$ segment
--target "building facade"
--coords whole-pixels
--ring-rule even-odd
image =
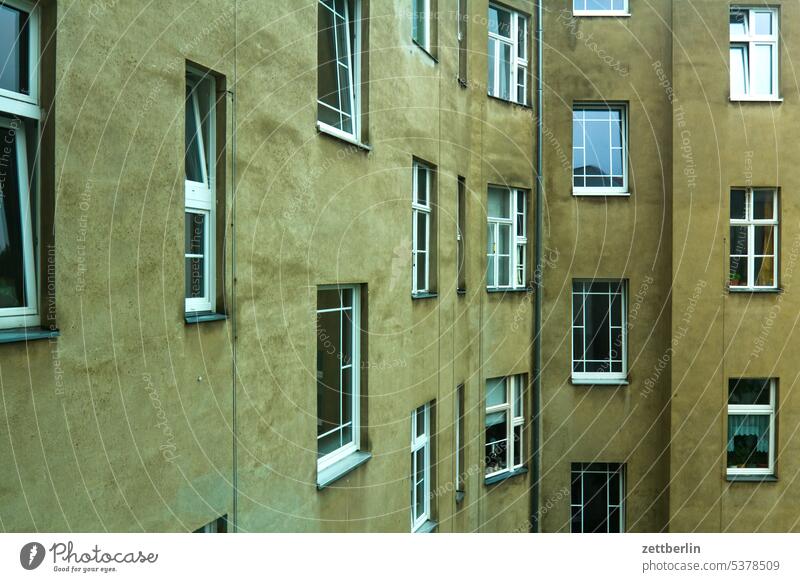
[[[792,389],[792,204],[779,169],[791,163],[791,112],[799,94],[789,75],[796,7],[785,1],[764,5],[624,0],[544,2],[541,22],[533,1],[412,0],[202,0],[143,6],[110,0],[5,1],[0,8],[0,63],[0,120],[3,208],[0,290],[0,465],[0,523],[5,531],[615,532],[795,530]],[[542,70],[537,71],[537,26],[543,27]]]

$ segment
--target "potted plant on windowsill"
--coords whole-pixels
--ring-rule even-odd
[[[731,287],[735,287],[742,286],[742,277],[740,273],[731,273],[729,279],[729,286]]]

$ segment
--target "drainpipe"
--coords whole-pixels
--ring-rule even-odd
[[[236,242],[236,196],[237,128],[238,119],[237,114],[238,77],[237,73],[238,57],[238,0],[233,0],[234,8],[234,49],[232,107],[231,153],[232,157],[231,166],[232,183],[231,222],[231,309],[230,317],[231,323],[232,371],[232,452],[233,510],[232,533],[238,533],[238,428],[236,391],[237,387],[237,356],[236,352],[237,338],[237,322],[236,299],[237,295]]]
[[[541,454],[540,447],[541,377],[542,371],[541,337],[542,325],[543,259],[542,239],[543,223],[543,49],[543,0],[535,0],[536,22],[536,31],[535,38],[537,62],[536,128],[535,223],[535,260],[534,283],[535,290],[534,337],[533,391],[532,400],[533,415],[532,422],[532,484],[530,506],[531,517],[530,522],[530,533],[539,533],[540,459]]]

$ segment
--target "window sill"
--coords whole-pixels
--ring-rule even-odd
[[[7,343],[25,342],[49,339],[55,338],[60,336],[60,331],[57,329],[52,330],[39,328],[15,328],[13,329],[6,329],[0,330],[0,344]]]
[[[623,11],[594,11],[588,10],[586,11],[573,11],[573,17],[630,17],[632,13]]]
[[[423,45],[419,44],[416,40],[412,38],[412,43],[420,50],[432,60],[434,64],[438,64],[439,62],[438,60],[429,49],[425,48]]]
[[[320,133],[335,138],[344,142],[355,146],[367,152],[373,151],[371,146],[360,141],[351,135],[331,127],[318,121],[316,125],[318,133]]]
[[[778,478],[774,475],[770,474],[762,475],[746,475],[734,474],[736,475],[726,474],[726,481],[731,482],[753,482],[757,483],[764,482],[778,482]]]
[[[184,317],[186,324],[196,324],[215,321],[224,321],[228,319],[227,315],[222,313],[202,312],[196,313],[186,313]]]
[[[593,379],[589,378],[584,379],[582,378],[577,379],[572,377],[570,380],[570,384],[579,386],[592,385],[615,386],[625,386],[629,385],[629,380],[626,378],[597,378]]]
[[[526,109],[532,109],[531,105],[524,103],[520,103],[510,99],[507,99],[490,94],[487,93],[487,96],[492,100],[512,106],[520,107]]]
[[[531,287],[507,288],[495,288],[487,287],[486,289],[487,293],[493,294],[520,293],[533,293],[534,289]]]
[[[488,486],[503,482],[511,478],[521,475],[526,474],[528,471],[527,467],[523,466],[518,468],[500,473],[487,477],[485,477],[484,484]]]
[[[573,197],[630,197],[630,191],[615,191],[602,189],[592,190],[573,189],[572,192]]]
[[[730,96],[729,98],[730,102],[735,103],[747,102],[776,103],[782,103],[784,100],[780,97],[765,96],[765,97],[752,96],[748,96]]]
[[[317,490],[322,490],[364,464],[373,457],[370,452],[356,451],[346,457],[323,470],[318,472],[317,477]]]
[[[428,520],[419,527],[411,533],[433,533],[438,526],[438,523],[432,520]]]
[[[770,294],[783,293],[784,289],[779,287],[771,288],[759,288],[739,287],[727,285],[726,287],[728,292],[731,293],[736,294],[740,293],[744,294],[753,293],[766,293]]]
[[[411,296],[412,300],[423,299],[433,299],[438,297],[438,294],[434,292],[415,292],[417,293],[412,292]]]

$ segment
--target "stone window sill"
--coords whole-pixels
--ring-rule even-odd
[[[767,482],[777,482],[778,478],[774,475],[757,475],[727,474],[726,477],[726,481],[731,482],[752,482],[756,483]]]
[[[523,466],[512,470],[490,476],[485,478],[484,483],[487,486],[503,482],[511,478],[521,475],[526,474],[528,471],[527,467]]]
[[[365,463],[372,458],[371,453],[360,451],[356,451],[351,454],[323,470],[318,472],[317,477],[317,489],[321,490],[329,486]]]
[[[207,313],[185,313],[185,324],[196,324],[215,321],[224,321],[228,319],[227,314],[206,312]]]
[[[437,522],[431,520],[427,520],[426,522],[422,524],[419,528],[412,533],[433,533],[438,526]]]
[[[4,329],[0,330],[0,344],[5,343],[25,342],[50,339],[55,338],[60,336],[60,331],[57,329],[27,328],[17,328],[13,329]]]

